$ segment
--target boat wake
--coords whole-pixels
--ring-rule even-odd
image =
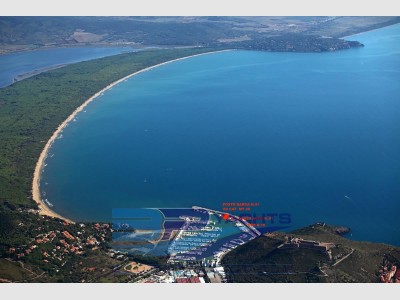
[[[55,206],[47,199],[44,199],[45,204],[50,207],[51,207]]]

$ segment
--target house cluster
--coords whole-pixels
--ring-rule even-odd
[[[204,278],[200,277],[191,277],[189,278],[178,278],[176,279],[176,283],[205,283]]]
[[[64,263],[69,255],[80,255],[89,250],[95,251],[100,244],[105,241],[107,232],[110,228],[109,224],[94,224],[92,228],[88,229],[85,224],[79,224],[79,231],[68,229],[69,223],[63,222],[64,230],[52,230],[44,233],[45,228],[39,227],[37,229],[40,233],[35,236],[29,244],[9,248],[9,253],[10,257],[19,260],[33,253],[41,253],[43,262],[48,263],[52,260],[57,260]]]
[[[29,255],[43,244],[46,244],[54,242],[53,241],[57,236],[57,234],[60,234],[60,231],[48,231],[50,232],[38,234],[33,240],[30,244],[17,247],[13,247],[9,248],[9,255],[17,259],[20,259],[28,255]],[[46,258],[50,255],[45,251],[42,252],[45,258]]]
[[[143,279],[137,282],[146,283],[206,283],[206,278],[205,280],[206,274],[202,270],[195,268],[187,268],[178,270],[159,271],[151,275],[151,276]]]
[[[383,265],[382,267],[379,271],[379,276],[380,282],[385,283],[400,283],[400,268],[393,264],[385,260]]]
[[[201,262],[193,262],[183,266],[177,267],[170,263],[171,269],[167,270],[161,270],[153,269],[152,272],[147,272],[141,273],[141,276],[137,282],[144,283],[218,283],[227,282],[224,268],[221,266],[208,267],[204,267]]]

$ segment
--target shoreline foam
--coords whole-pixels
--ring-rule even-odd
[[[166,64],[190,58],[210,54],[228,51],[233,51],[227,48],[227,50],[223,50],[201,53],[183,57],[163,62],[143,69],[130,74],[118,80],[113,82],[89,98],[69,115],[57,128],[47,142],[40,155],[35,167],[32,185],[32,199],[38,204],[39,214],[61,219],[70,223],[74,223],[73,221],[53,211],[43,200],[40,193],[40,185],[41,175],[49,150],[54,142],[62,131],[76,116],[80,112],[91,102],[108,90],[120,83],[134,76]]]

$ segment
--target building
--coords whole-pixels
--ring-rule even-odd
[[[188,278],[178,278],[176,279],[176,283],[202,283],[199,277],[192,277]],[[204,279],[203,280],[204,282]]]
[[[67,231],[63,231],[62,233],[66,239],[72,240],[76,239]]]
[[[293,238],[288,242],[286,242],[278,247],[278,248],[283,249],[290,249],[303,248],[310,249],[319,250],[323,252],[326,252],[333,247],[334,247],[334,243],[326,243],[309,240],[306,240],[297,238]]]

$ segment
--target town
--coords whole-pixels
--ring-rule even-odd
[[[205,234],[217,229],[220,235],[225,229],[234,230],[248,236],[241,239],[240,235],[236,235],[214,248],[210,242],[211,255],[205,255],[200,251],[199,257],[190,253],[197,253],[191,248],[182,248],[173,255],[154,257],[150,255],[140,255],[118,250],[112,248],[113,225],[106,223],[69,223],[59,219],[39,215],[37,210],[18,208],[18,217],[13,237],[21,241],[6,248],[0,247],[0,282],[114,282],[137,283],[225,283],[235,281],[237,272],[242,272],[255,267],[262,276],[273,276],[268,268],[256,264],[252,267],[248,265],[241,266],[242,259],[233,253],[239,248],[260,240],[269,241],[272,247],[268,252],[286,257],[300,255],[306,251],[320,254],[321,264],[312,273],[321,278],[335,277],[333,269],[343,265],[355,258],[355,249],[338,243],[303,238],[297,235],[278,232],[267,233],[260,235],[249,229],[249,224],[232,216],[215,211],[209,211],[211,217],[203,232],[199,231]],[[383,260],[382,266],[376,272],[376,281],[387,283],[400,283],[400,271],[397,258],[387,254]],[[187,231],[176,235],[181,241],[174,241],[179,243],[191,241],[195,237],[189,226]],[[291,276],[299,273],[294,266],[279,270],[281,275]],[[337,231],[338,227],[330,229],[322,222],[309,227],[313,230],[328,230]],[[11,269],[15,273],[21,272],[20,276],[3,278],[1,269]],[[227,223],[216,223],[217,218],[226,219]],[[200,235],[201,239],[207,235]]]

